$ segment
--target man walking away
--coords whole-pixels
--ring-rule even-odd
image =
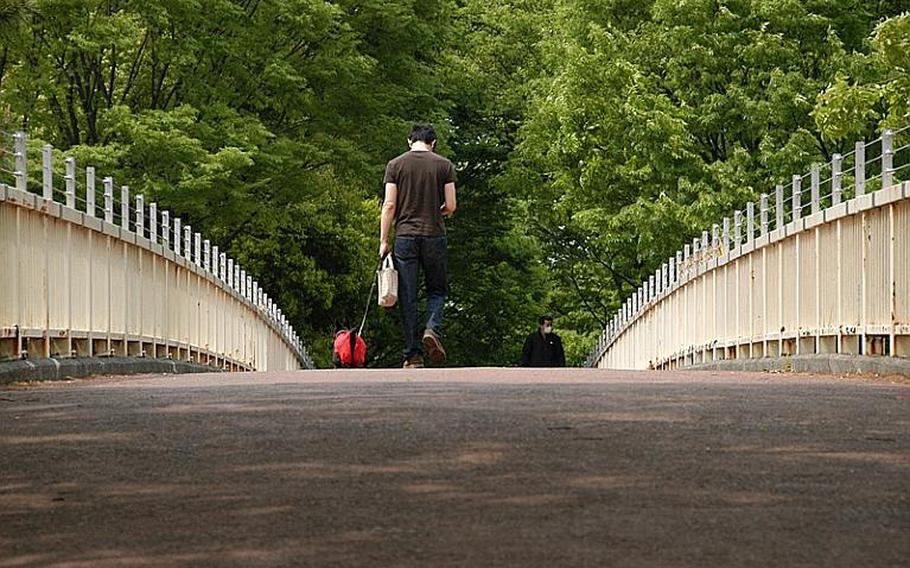
[[[553,318],[549,316],[542,316],[539,320],[539,325],[537,330],[529,335],[525,342],[522,354],[521,367],[565,367],[565,356],[561,338],[553,332]]]
[[[381,217],[379,255],[384,258],[390,252],[389,236],[393,222],[395,228],[394,259],[399,275],[399,294],[405,339],[404,368],[422,368],[425,353],[433,363],[444,363],[446,354],[441,342],[444,304],[448,289],[447,260],[447,241],[444,217],[452,215],[456,209],[455,170],[451,162],[435,153],[437,134],[430,124],[417,124],[412,128],[408,138],[410,150],[388,163],[384,179],[385,194]],[[418,324],[418,271],[422,267],[427,297],[427,321],[422,334]]]

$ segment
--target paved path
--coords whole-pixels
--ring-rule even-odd
[[[614,373],[591,371],[424,370],[302,373],[264,376],[222,375],[100,380],[0,390],[0,566],[530,566],[906,566],[910,553],[910,386],[824,378],[712,373]]]

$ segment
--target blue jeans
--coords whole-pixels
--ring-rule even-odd
[[[443,316],[443,308],[448,290],[447,265],[447,237],[414,237],[402,236],[396,238],[394,246],[394,258],[399,277],[399,303],[401,307],[405,344],[404,357],[408,358],[422,354],[421,342],[423,329],[418,326],[418,269],[423,268],[427,298],[427,322],[425,327],[441,335]]]

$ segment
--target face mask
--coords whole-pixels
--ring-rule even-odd
[[[543,329],[545,334],[551,334],[553,331],[553,326],[551,325],[545,325]]]

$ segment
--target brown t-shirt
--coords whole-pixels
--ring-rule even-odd
[[[453,164],[447,159],[430,151],[409,151],[388,162],[383,183],[393,183],[397,185],[396,217],[396,236],[442,236],[447,233],[440,208],[445,204],[444,185],[455,182],[455,172]]]

